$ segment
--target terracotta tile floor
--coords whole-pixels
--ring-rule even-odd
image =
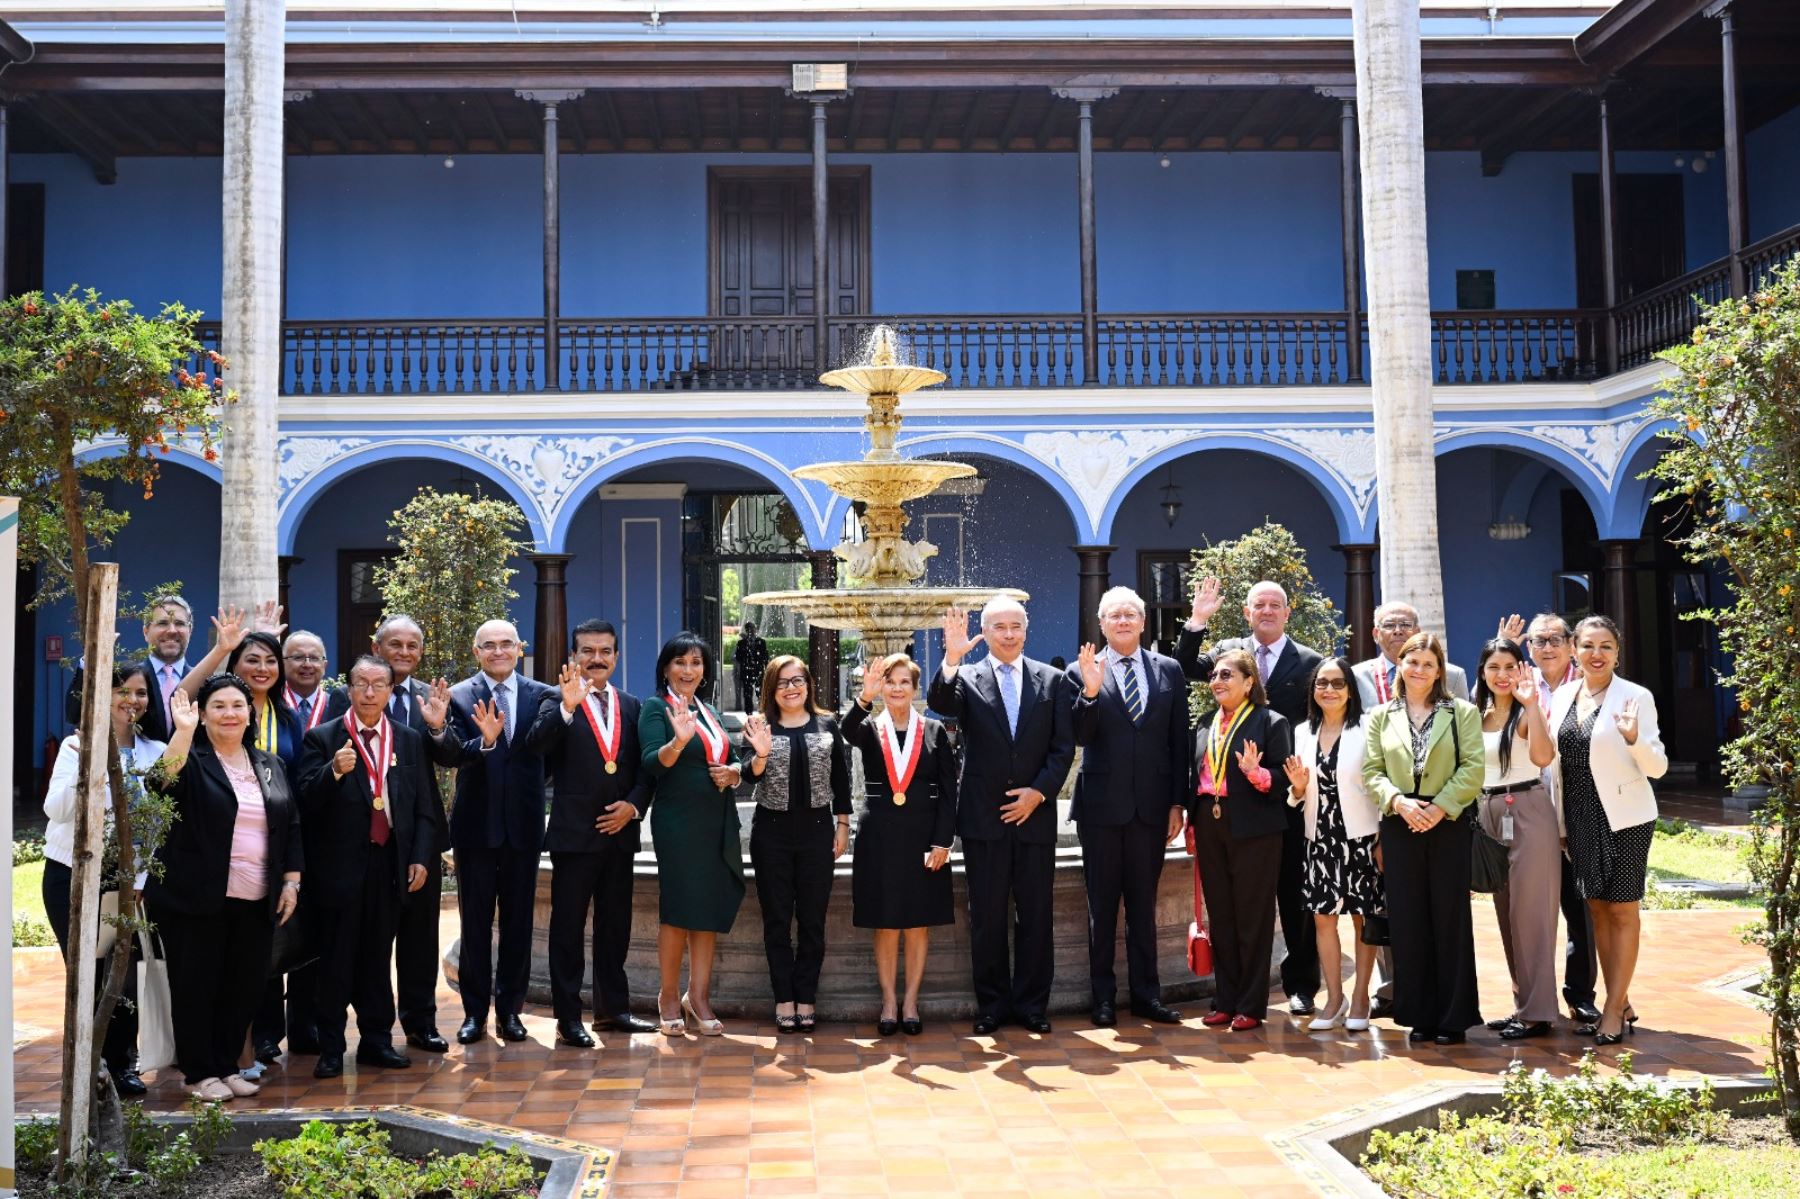
[[[603,1036],[597,1052],[555,1049],[548,1011],[526,1012],[532,1040],[514,1047],[491,1042],[438,1057],[415,1053],[412,1069],[313,1081],[310,1058],[272,1069],[257,1102],[270,1108],[406,1102],[619,1150],[611,1193],[618,1199],[658,1196],[977,1194],[984,1196],[1179,1196],[1306,1196],[1318,1193],[1267,1138],[1315,1118],[1423,1084],[1490,1078],[1514,1058],[1556,1070],[1574,1062],[1584,1043],[1563,1034],[1515,1049],[1480,1029],[1466,1046],[1414,1048],[1390,1025],[1365,1034],[1306,1034],[1280,1010],[1255,1034],[1225,1034],[1203,1029],[1193,1008],[1184,1026],[1156,1029],[1127,1019],[1110,1031],[1064,1016],[1053,1035],[1040,1038],[1012,1029],[978,1041],[941,1022],[919,1037],[880,1039],[869,1026],[826,1027],[810,1038],[776,1036],[773,1026],[729,1022],[723,1039]],[[1629,1046],[1646,1073],[1754,1073],[1760,1069],[1761,1014],[1706,984],[1755,967],[1759,953],[1737,939],[1743,911],[1646,912],[1644,947],[1633,999],[1644,1020]],[[59,1068],[60,965],[52,955],[26,951],[15,960],[18,1103],[28,1111],[54,1107]],[[1478,900],[1476,924],[1487,1015],[1501,1014],[1508,991],[1490,907]],[[151,1106],[176,1107],[185,1099],[177,1078],[152,1078]],[[447,1033],[458,1003],[448,990],[439,998]]]

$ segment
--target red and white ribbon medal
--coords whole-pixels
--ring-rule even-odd
[[[875,720],[894,804],[903,807],[907,801],[907,790],[915,774],[921,755],[920,717],[916,710],[909,711],[904,754],[897,744],[895,723],[890,713],[885,711]]]
[[[385,793],[385,780],[389,766],[393,761],[393,729],[385,714],[381,717],[376,740],[378,748],[376,759],[372,761],[352,711],[344,716],[344,722],[351,741],[369,776],[375,811],[386,810]]]
[[[1375,665],[1372,671],[1377,697],[1378,705],[1387,703],[1393,696],[1386,659],[1381,659]]]
[[[617,693],[609,684],[604,688],[604,695],[590,692],[587,698],[589,721],[607,774],[614,774],[618,771],[617,761],[622,733],[619,721],[619,703]]]
[[[324,689],[320,687],[314,694],[312,707],[305,725],[305,730],[310,731],[322,722],[324,711],[327,705]],[[298,711],[299,699],[290,689],[284,686],[285,698],[290,711]]]
[[[694,717],[696,729],[703,745],[705,759],[709,765],[725,766],[729,749],[729,740],[723,729],[715,724],[705,704],[697,696],[686,703]],[[669,700],[672,706],[677,702],[672,692]]]

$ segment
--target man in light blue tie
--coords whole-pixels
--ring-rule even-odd
[[[981,633],[970,638],[966,612],[954,608],[944,615],[944,665],[931,682],[927,702],[936,713],[959,721],[964,746],[956,828],[962,839],[969,898],[971,952],[978,1013],[973,1028],[976,1035],[992,1035],[1008,1017],[1037,1034],[1051,1031],[1047,1011],[1053,975],[1052,905],[1056,810],[1054,802],[1073,762],[1074,738],[1068,680],[1062,672],[1023,656],[1028,616],[1017,599],[999,595],[981,611]],[[1009,908],[1016,908],[1016,955],[1008,952]],[[989,654],[980,662],[964,665],[965,655],[985,641]]]
[[[1107,643],[1103,650],[1084,644],[1068,677],[1073,699],[1074,732],[1084,754],[1071,810],[1081,840],[1088,907],[1092,1020],[1097,1027],[1116,1025],[1116,943],[1121,901],[1125,912],[1130,1013],[1160,1023],[1180,1023],[1180,1015],[1163,1003],[1156,959],[1156,899],[1166,846],[1181,831],[1191,785],[1191,729],[1185,680],[1178,662],[1141,646],[1147,610],[1141,597],[1128,587],[1114,587],[1101,596],[1097,615]]]

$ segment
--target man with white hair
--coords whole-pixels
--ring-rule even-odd
[[[930,708],[960,722],[963,745],[956,830],[962,839],[969,899],[971,956],[978,1012],[972,1028],[976,1035],[992,1035],[1009,1016],[1034,1033],[1051,1032],[1047,1011],[1053,975],[1053,881],[1056,813],[1054,802],[1073,762],[1074,739],[1068,681],[1060,671],[1023,656],[1028,616],[1019,601],[1001,595],[988,602],[981,614],[981,632],[970,638],[965,610],[953,608],[944,614],[944,663],[928,689]],[[966,654],[985,641],[989,652],[983,660],[964,666]],[[1009,931],[1015,930],[1015,954],[1009,956]],[[1009,906],[1016,908],[1016,926],[1008,918]]]
[[[1379,606],[1374,612],[1372,634],[1381,651],[1377,656],[1354,666],[1353,671],[1365,711],[1373,711],[1376,707],[1392,701],[1398,694],[1398,664],[1404,644],[1420,631],[1419,616],[1415,607],[1401,601],[1388,601]],[[1469,692],[1466,674],[1462,668],[1446,662],[1446,687],[1455,698],[1468,700]]]
[[[1191,616],[1180,635],[1175,656],[1189,680],[1209,680],[1215,657],[1226,650],[1241,649],[1251,654],[1259,671],[1270,707],[1297,728],[1306,718],[1312,675],[1322,660],[1322,654],[1287,637],[1286,628],[1292,610],[1284,588],[1272,580],[1257,581],[1247,592],[1243,612],[1251,636],[1220,641],[1209,653],[1201,653],[1209,621],[1223,604],[1219,579],[1209,576],[1196,587]],[[1277,905],[1285,948],[1280,974],[1290,1013],[1306,1016],[1314,1011],[1314,998],[1322,981],[1312,914],[1306,910],[1302,893],[1305,845],[1304,810],[1290,806],[1277,888]]]
[[[1131,1014],[1161,1023],[1178,1024],[1182,1017],[1163,1003],[1156,958],[1156,900],[1165,847],[1181,831],[1190,788],[1191,728],[1185,682],[1178,662],[1141,646],[1146,610],[1142,598],[1129,587],[1113,587],[1100,598],[1097,614],[1106,646],[1083,645],[1069,674],[1075,738],[1084,751],[1071,809],[1082,847],[1089,920],[1089,950],[1093,1024],[1105,1028],[1116,1024],[1116,946],[1118,915],[1122,899],[1126,922],[1129,1005]]]

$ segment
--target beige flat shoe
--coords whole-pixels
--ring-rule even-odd
[[[230,1101],[237,1096],[220,1078],[212,1077],[200,1081],[192,1090],[192,1094],[203,1101],[214,1102]]]
[[[260,1085],[238,1075],[231,1075],[221,1079],[224,1086],[236,1097],[249,1097],[260,1093]]]
[[[702,1035],[707,1036],[721,1036],[724,1030],[722,1021],[715,1019],[702,1019],[694,1007],[688,994],[684,993],[681,1000],[683,1010],[695,1023]]]

